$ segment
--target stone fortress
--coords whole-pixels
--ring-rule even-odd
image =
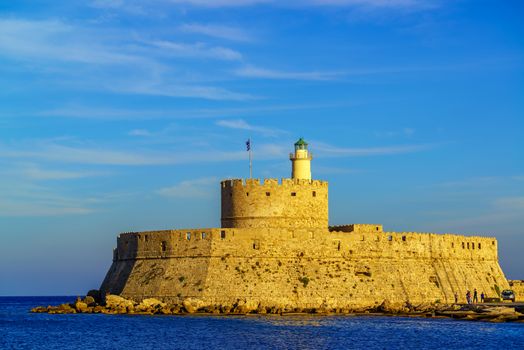
[[[457,292],[460,302],[465,302],[465,291],[475,289],[491,297],[496,296],[509,285],[498,262],[496,238],[445,234],[406,232],[384,232],[382,225],[368,224],[356,224],[328,226],[328,183],[311,178],[311,156],[306,142],[301,138],[295,145],[295,152],[290,155],[292,166],[292,178],[279,181],[275,179],[235,179],[221,181],[221,228],[180,229],[123,233],[119,235],[111,266],[100,288],[103,294],[114,294],[137,301],[147,298],[156,298],[169,303],[191,302],[196,308],[243,305],[247,310],[265,308],[298,309],[317,308],[355,310],[377,306],[386,301],[396,305],[415,304],[453,303]]]

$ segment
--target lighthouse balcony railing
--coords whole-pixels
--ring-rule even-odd
[[[313,155],[311,152],[308,152],[307,155],[303,155],[301,154],[295,155],[295,153],[290,153],[289,155],[290,159],[312,159]]]

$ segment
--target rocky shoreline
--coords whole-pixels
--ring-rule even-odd
[[[137,315],[188,315],[192,314],[205,315],[238,315],[259,314],[288,315],[306,314],[327,315],[369,315],[440,318],[448,318],[472,321],[507,322],[513,322],[524,323],[524,306],[502,305],[497,306],[478,304],[467,305],[457,304],[434,304],[412,305],[407,303],[399,307],[393,305],[385,299],[379,306],[371,308],[355,309],[328,308],[324,307],[307,309],[297,308],[289,308],[267,307],[260,305],[256,306],[240,301],[232,305],[219,305],[199,307],[197,301],[189,298],[178,304],[167,304],[155,298],[148,298],[138,302],[126,299],[116,295],[107,295],[102,301],[97,292],[93,291],[83,298],[78,298],[74,303],[67,303],[56,306],[38,306],[29,311],[33,313],[64,314],[89,313]]]

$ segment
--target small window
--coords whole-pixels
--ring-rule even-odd
[[[492,241],[492,245],[495,245],[495,241]]]
[[[191,232],[187,232],[186,235],[186,240],[190,240],[191,238]]]
[[[201,235],[201,239],[205,239],[206,237],[206,232],[202,232]]]
[[[402,236],[402,241],[406,241],[406,236]]]
[[[379,227],[376,227],[376,231],[379,231]]]
[[[296,192],[291,192],[291,196],[295,197],[296,196]]]
[[[167,250],[167,245],[166,241],[162,241],[161,244],[161,251],[164,252]]]
[[[470,249],[470,244],[471,243],[467,242],[467,249]]]
[[[481,249],[481,243],[478,243],[478,249]]]
[[[266,196],[270,196],[270,192],[266,192]]]
[[[316,191],[312,191],[312,196],[315,197],[316,197]]]
[[[253,249],[258,250],[260,249],[260,245],[259,240],[254,240],[252,245]]]
[[[222,239],[225,239],[226,237],[226,231],[222,230],[220,234],[220,238]]]
[[[392,241],[393,240],[393,236],[389,235],[388,237],[388,241]]]
[[[339,241],[338,240],[337,249],[339,252],[341,247],[341,242]]]
[[[462,242],[462,249],[465,249],[465,244],[466,243]]]
[[[472,249],[475,249],[475,243],[471,243]]]
[[[451,246],[453,249],[454,247],[454,243],[452,241]]]
[[[249,196],[249,192],[246,192],[246,196]]]
[[[149,236],[146,234],[144,237],[145,241],[148,242],[149,240]]]

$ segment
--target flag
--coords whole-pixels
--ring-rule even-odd
[[[247,149],[245,150],[250,151],[251,147],[251,142],[249,138],[246,142],[246,147]]]

